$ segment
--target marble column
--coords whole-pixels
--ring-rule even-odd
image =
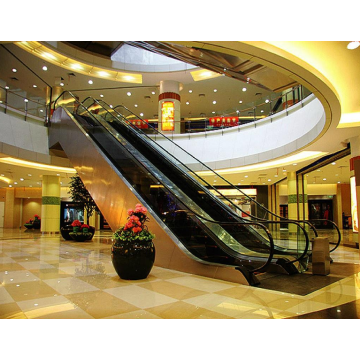
[[[46,233],[58,233],[60,230],[60,208],[61,204],[60,195],[60,177],[51,175],[43,175],[42,184],[42,201],[41,224],[41,232]]]

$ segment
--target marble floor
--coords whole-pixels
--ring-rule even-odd
[[[38,232],[0,229],[0,319],[288,319],[301,318],[324,319],[352,319],[360,317],[360,273],[353,274],[318,290],[304,296],[217,280],[158,267],[154,267],[146,280],[129,281],[120,279],[113,268],[110,256],[111,232],[99,232],[91,242],[81,243],[63,240],[60,235],[43,235]],[[333,261],[360,265],[359,249],[341,246],[332,255]]]

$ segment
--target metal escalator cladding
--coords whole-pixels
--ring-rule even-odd
[[[77,114],[69,117],[69,121],[64,126],[72,126],[90,138],[94,142],[104,155],[116,168],[145,202],[179,240],[186,250],[196,258],[207,263],[220,264],[240,268],[245,268],[252,271],[267,262],[272,257],[273,245],[272,241],[265,240],[266,235],[271,236],[264,225],[251,223],[242,224],[227,210],[225,205],[197,187],[195,181],[189,183],[189,179],[175,168],[169,171],[168,164],[163,164],[163,159],[151,153],[151,157],[147,148],[142,142],[139,151],[136,139],[131,136],[113,136],[99,120],[84,107]],[[120,124],[119,131],[127,133],[129,129],[122,126],[120,122],[114,121],[110,124]],[[263,230],[264,235],[260,235],[254,229],[254,225]],[[71,125],[74,119],[76,124]]]

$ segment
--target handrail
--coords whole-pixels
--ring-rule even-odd
[[[280,216],[272,212],[268,209],[246,194],[239,188],[235,185],[231,183],[213,170],[194,156],[184,149],[160,132],[155,129],[159,135],[160,135],[191,157],[197,162],[205,167],[215,175],[239,192],[249,200],[254,203],[267,213],[277,218],[282,220],[282,222],[287,222],[289,219]],[[198,178],[219,194],[220,196],[228,201],[243,214],[245,214],[245,212],[239,207],[224,195],[216,188],[214,187],[205,180],[195,173],[194,171],[177,159],[180,163]],[[119,107],[124,109],[129,112],[143,122],[145,122],[140,118],[129,109],[122,105],[119,105],[111,109],[123,118],[134,129],[139,132],[140,129],[136,128],[129,120],[115,109]],[[172,157],[174,156],[170,153],[145,133],[141,132],[141,135],[146,136],[150,141],[150,143],[155,142],[157,146]],[[317,237],[317,232],[315,228],[311,223],[306,220],[298,220],[300,222],[304,222],[311,227]],[[249,217],[258,221],[263,221],[265,220],[254,215],[246,213]],[[98,100],[91,98],[100,105],[103,103],[107,106],[110,107],[106,102],[102,100],[98,101]],[[84,100],[85,101],[92,97],[89,97]],[[244,217],[243,220],[248,221]],[[107,110],[108,114],[110,112]]]
[[[287,219],[282,221],[267,220],[261,219],[261,223],[274,224],[278,224],[282,223],[293,224],[299,227],[303,232],[305,236],[305,249],[299,258],[296,258],[293,262],[299,261],[303,259],[307,254],[309,247],[310,240],[306,231],[299,223],[294,220]],[[99,101],[91,97],[87,97],[83,102],[84,103],[89,99],[95,103],[99,104],[106,112],[116,120],[119,120],[105,108],[101,105]],[[233,213],[234,217],[242,220],[246,220],[245,223],[249,223],[250,221],[246,219],[240,218],[237,213]],[[82,104],[82,105],[87,111],[91,113],[89,109],[92,107],[92,103],[89,108]],[[233,204],[230,199],[227,199],[224,195],[220,193],[221,196]],[[119,115],[124,118],[128,124],[129,121],[120,114]],[[195,180],[191,177],[187,177],[192,181]],[[155,148],[152,148],[157,152],[159,151]],[[132,129],[134,128],[130,122]],[[201,217],[201,216],[195,213],[197,216]],[[108,106],[105,102],[101,101],[102,102]],[[183,166],[188,167],[184,165],[179,161]],[[210,221],[209,218],[205,220]],[[109,133],[111,131],[108,129]],[[207,182],[202,179],[202,181]],[[190,208],[189,210],[193,212]],[[185,175],[187,175],[186,173],[185,171]],[[259,222],[256,223],[259,224]]]
[[[231,222],[222,222],[211,219],[208,219],[198,214],[187,206],[188,205],[183,203],[183,206],[192,214],[196,217],[204,220],[205,221],[221,225],[225,225],[227,224],[231,225],[246,226],[253,226],[255,225],[261,227],[265,232],[269,240],[270,245],[269,250],[269,255],[266,262],[258,268],[252,269],[246,269],[250,273],[260,272],[266,269],[270,264],[273,258],[275,246],[273,238],[270,232],[263,223],[249,222],[245,223]],[[220,248],[224,251],[231,256],[235,256],[235,257],[239,258],[240,253],[237,253],[227,245],[216,237],[215,236],[215,241]],[[93,119],[93,116],[88,108],[87,108],[78,101],[72,93],[65,91],[57,98],[54,103],[54,107],[55,107],[58,99],[65,93],[70,93],[71,96],[74,97],[75,101],[85,109]],[[242,256],[248,256],[250,255],[242,254]]]

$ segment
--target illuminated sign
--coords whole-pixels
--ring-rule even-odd
[[[237,126],[239,121],[238,122],[238,117],[211,117],[213,118],[209,118],[209,124],[210,126],[219,127],[228,127]]]
[[[149,125],[148,127],[148,120],[146,119],[142,119],[144,120],[137,119],[133,120],[131,119],[130,121],[133,126],[138,128],[141,129],[148,129]]]
[[[358,216],[357,211],[358,213],[357,206],[356,186],[355,176],[350,178],[351,198],[351,208],[352,224],[353,232],[358,232]]]
[[[174,102],[170,101],[166,101],[162,103],[162,107],[161,112],[162,110],[162,130],[165,131],[173,131],[174,129],[174,112],[175,114]]]

